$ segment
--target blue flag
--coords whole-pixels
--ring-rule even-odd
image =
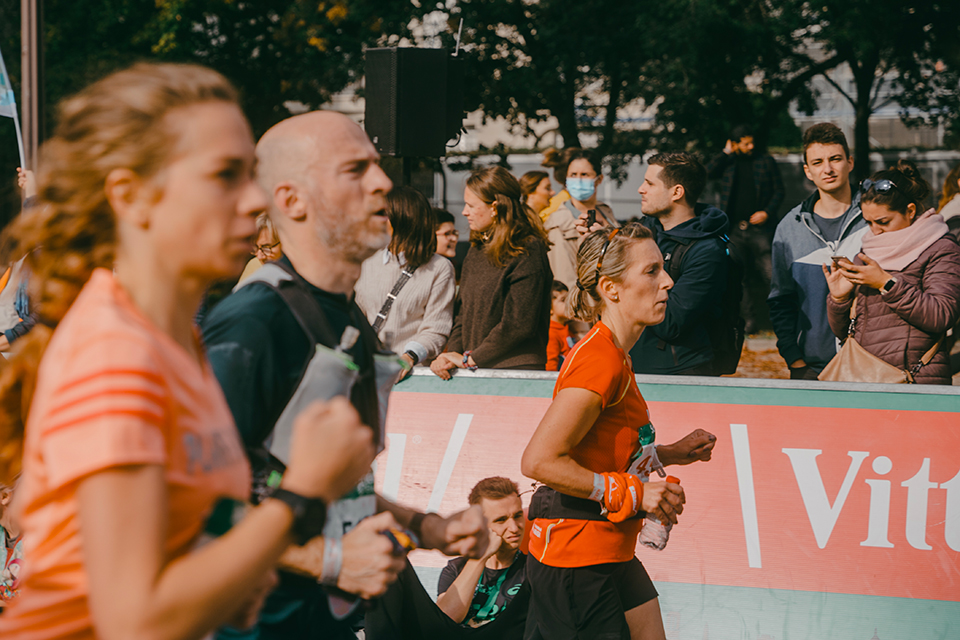
[[[3,60],[2,53],[0,53],[0,116],[10,117],[12,118],[16,116],[16,108],[15,95]]]
[[[21,166],[25,168],[23,141],[16,106],[15,94],[3,60],[2,52],[0,52],[0,117],[8,117],[13,118],[16,131],[17,140]]]

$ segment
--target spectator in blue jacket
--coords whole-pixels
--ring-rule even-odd
[[[854,163],[844,133],[832,123],[820,123],[809,128],[803,135],[804,172],[818,189],[791,210],[777,226],[772,249],[773,273],[768,303],[779,351],[790,369],[791,378],[815,380],[820,372],[838,351],[838,342],[828,323],[826,300],[828,289],[821,265],[830,263],[833,256],[841,255],[851,260],[857,256],[867,227],[860,212],[859,198],[850,185],[850,174]]]
[[[648,160],[648,168],[639,191],[642,198],[641,210],[644,215],[640,222],[652,230],[669,272],[677,272],[670,268],[671,257],[679,246],[694,243],[683,255],[678,278],[669,293],[665,319],[661,324],[647,327],[631,351],[634,372],[649,374],[692,375],[719,375],[713,364],[714,353],[707,327],[718,318],[727,283],[728,258],[726,244],[722,238],[728,230],[728,217],[716,207],[696,203],[706,184],[706,171],[698,159],[689,153],[667,153],[655,155]]]

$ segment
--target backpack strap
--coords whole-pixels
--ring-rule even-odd
[[[340,338],[332,329],[322,308],[310,292],[309,285],[292,267],[283,262],[271,262],[264,265],[248,278],[237,285],[233,291],[252,284],[260,283],[276,291],[281,297],[311,343],[311,353],[319,343],[333,348],[338,345]],[[379,407],[375,377],[374,354],[382,350],[381,343],[367,321],[363,312],[353,300],[349,312],[352,325],[359,329],[364,348],[364,360],[358,363],[363,373],[356,382],[351,398],[360,413],[363,421],[371,427],[378,438],[382,427],[379,423]],[[308,357],[295,387],[299,387],[310,361]]]
[[[330,326],[322,309],[317,301],[313,298],[301,276],[281,263],[271,262],[264,265],[253,274],[235,287],[234,291],[254,283],[261,283],[274,290],[283,300],[313,346],[317,344],[338,345],[339,339]]]
[[[691,239],[687,242],[678,241],[677,245],[667,258],[667,263],[666,270],[675,283],[682,273],[681,266],[684,257],[691,247],[697,243],[698,239]]]

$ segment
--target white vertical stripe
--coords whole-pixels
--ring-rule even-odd
[[[454,427],[443,459],[436,480],[427,508],[426,512],[437,512],[440,507],[459,454],[473,418],[473,414],[459,414]]]
[[[402,471],[406,440],[407,436],[404,434],[386,434],[388,440],[387,457],[384,481],[382,492],[383,497],[391,502],[395,502],[397,498]]]
[[[741,506],[749,567],[754,568],[761,568],[761,554],[755,492],[747,428],[746,424],[730,424],[732,442],[741,502]]]

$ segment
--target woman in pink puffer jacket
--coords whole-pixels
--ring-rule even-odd
[[[828,319],[833,332],[843,341],[849,333],[871,354],[898,368],[914,371],[915,382],[922,384],[951,384],[949,353],[952,341],[943,337],[956,324],[960,315],[960,247],[941,216],[931,209],[924,212],[921,204],[932,190],[911,161],[901,159],[895,167],[875,174],[863,183],[861,201],[863,216],[872,231],[863,237],[862,252],[852,261],[845,259],[835,260],[833,267],[823,266],[830,292],[827,298]],[[922,357],[940,339],[940,346],[930,363],[917,369]],[[851,322],[850,312],[854,299],[856,303],[855,319]]]

